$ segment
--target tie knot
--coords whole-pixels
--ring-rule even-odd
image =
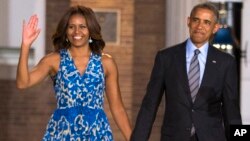
[[[194,52],[195,55],[198,55],[200,53],[199,49],[196,49]]]

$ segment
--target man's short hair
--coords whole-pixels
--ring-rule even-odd
[[[206,2],[204,3],[199,4],[195,6],[194,6],[190,14],[190,17],[192,17],[194,13],[195,13],[197,9],[207,9],[213,12],[215,17],[215,21],[218,22],[219,22],[219,12],[217,8],[216,9],[215,5],[210,2]]]

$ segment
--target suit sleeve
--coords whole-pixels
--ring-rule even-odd
[[[143,99],[141,107],[138,114],[134,130],[133,130],[131,138],[131,141],[147,141],[150,135],[153,123],[154,122],[158,107],[161,101],[162,96],[164,91],[164,69],[163,60],[161,54],[161,52],[158,52],[156,56],[153,69],[151,75],[150,80],[147,86],[147,89],[146,94]]]
[[[240,111],[239,102],[238,82],[237,69],[235,60],[230,58],[229,60],[228,58],[229,63],[228,67],[226,70],[224,86],[223,93],[223,107],[224,125],[227,138],[229,138],[230,135],[229,126],[235,124],[242,124]]]

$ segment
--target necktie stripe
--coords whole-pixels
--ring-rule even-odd
[[[198,80],[199,81],[199,77],[197,77],[197,78],[192,80],[191,82],[190,80],[190,89],[193,90],[191,89],[193,85],[199,86],[199,83],[197,85]]]
[[[193,56],[192,61],[191,59],[191,64],[193,64],[197,58],[197,56]]]
[[[189,74],[190,75],[189,79],[192,79],[198,72],[199,74],[199,69],[197,67],[196,70],[192,70],[194,71]]]
[[[190,67],[189,72],[192,72],[193,69],[198,67],[196,66],[199,65],[198,61],[197,61],[193,63],[191,67],[191,64]]]
[[[197,80],[199,77],[200,76],[194,75],[190,78],[189,77],[190,81],[189,79],[189,85],[193,83],[193,81]],[[196,81],[199,82],[199,81],[200,80]]]
[[[193,85],[192,88],[193,88],[191,92],[191,93],[198,89],[199,87],[199,85]]]

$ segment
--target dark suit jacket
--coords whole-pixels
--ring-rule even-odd
[[[150,135],[151,129],[163,94],[165,94],[165,110],[164,119],[161,131],[161,141],[189,141],[190,137],[190,132],[192,123],[194,124],[199,141],[225,141],[229,133],[229,124],[241,124],[241,117],[239,107],[239,102],[237,76],[236,63],[231,55],[224,53],[213,47],[209,46],[205,70],[198,94],[194,103],[192,102],[189,87],[186,68],[186,42],[167,49],[161,50],[157,53],[150,80],[147,87],[147,91],[142,103],[137,119],[134,130],[131,137],[131,141],[147,141]]]

